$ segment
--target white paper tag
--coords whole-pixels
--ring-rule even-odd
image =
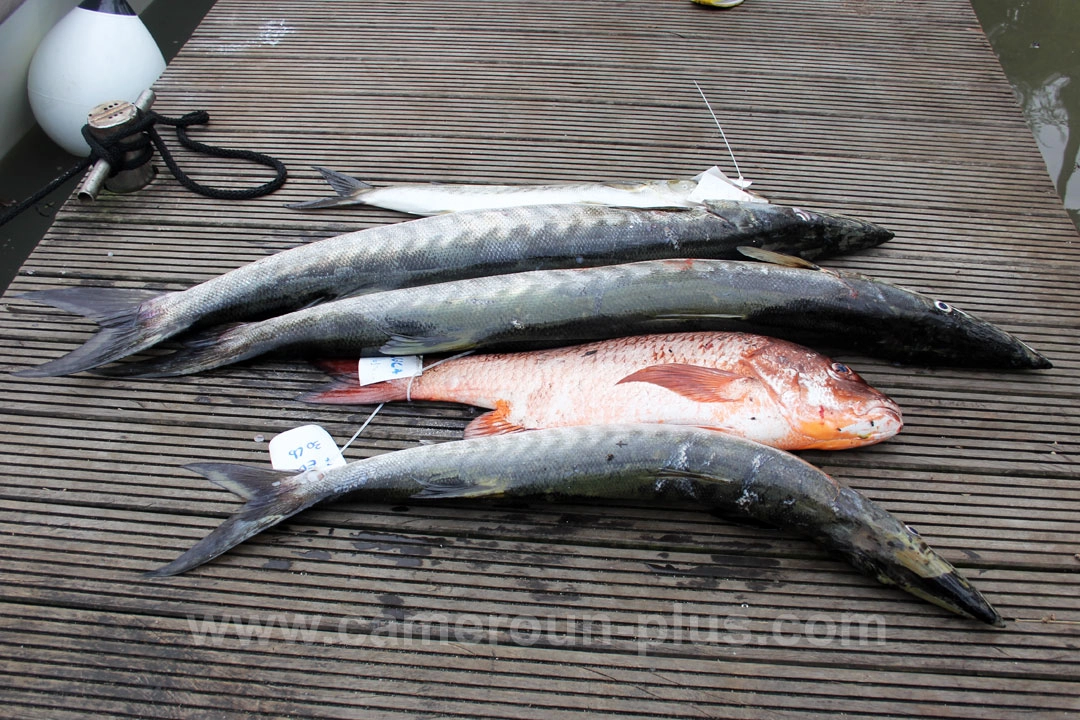
[[[698,182],[697,186],[688,198],[692,202],[701,202],[705,200],[718,200],[755,201],[758,197],[742,191],[753,183],[745,179],[732,179],[715,166],[694,177]]]
[[[358,365],[358,374],[359,384],[363,386],[394,379],[421,376],[423,368],[423,357],[418,356],[370,357],[360,358]]]
[[[269,450],[273,469],[301,472],[314,469],[344,466],[346,462],[333,439],[325,429],[316,425],[306,425],[278,434],[269,441]]]

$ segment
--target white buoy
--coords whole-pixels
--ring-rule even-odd
[[[166,66],[164,58],[152,36],[125,0],[85,0],[57,23],[43,39],[35,53],[29,69],[28,92],[33,114],[46,134],[59,145],[74,155],[87,156],[90,148],[80,134],[90,110],[103,102],[126,100],[132,102],[158,78]]]

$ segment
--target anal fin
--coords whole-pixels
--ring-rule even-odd
[[[464,432],[465,439],[495,435],[509,434],[526,431],[525,427],[509,421],[510,407],[506,401],[497,400],[495,409],[476,418],[467,425]]]

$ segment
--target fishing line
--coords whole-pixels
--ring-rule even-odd
[[[339,450],[343,453],[366,428],[385,404],[385,402],[378,405],[353,435]],[[424,369],[431,369],[443,363],[463,357],[472,354],[475,350],[468,350],[452,356],[438,360]],[[406,392],[406,401],[411,403],[411,388],[413,380],[417,376],[409,376]]]
[[[696,80],[692,80],[703,100],[719,131],[723,141],[728,151],[735,169],[737,173],[739,180],[744,181],[743,177],[732,150],[720,123],[709,102]]]
[[[468,350],[449,357],[441,359],[422,369],[425,370],[429,370],[436,367],[441,364],[453,360],[469,355],[475,352],[475,350]],[[414,375],[409,377],[406,390],[406,401],[411,403],[411,389],[413,381],[417,376]]]
[[[353,435],[339,450],[343,453],[351,444],[363,431],[367,427],[377,414],[383,407],[386,403],[380,403]]]
[[[378,405],[353,435],[339,450],[343,453],[349,447],[371,422],[377,414],[384,407],[385,402]],[[438,360],[424,369],[430,369],[446,362],[460,358],[471,354],[475,352],[474,350],[468,350],[452,356]],[[411,402],[411,388],[413,380],[416,376],[409,376],[406,392],[406,398],[407,402]]]

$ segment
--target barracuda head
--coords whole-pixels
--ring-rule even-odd
[[[712,213],[746,228],[753,228],[760,239],[760,247],[767,250],[780,248],[772,242],[781,242],[788,248],[795,241],[799,246],[798,251],[793,253],[804,259],[810,260],[850,253],[875,247],[895,237],[892,232],[878,225],[858,219],[807,210],[795,207],[758,203],[735,203],[723,201],[705,201],[704,205]]]
[[[1047,369],[1053,366],[1048,359],[1015,337],[989,322],[965,312],[947,303],[879,281],[874,281],[892,312],[892,316],[885,319],[891,331],[880,339],[879,345],[912,362],[939,362],[944,359],[957,366],[1018,369]]]
[[[801,346],[778,340],[773,340],[744,358],[742,362],[769,390],[787,414],[789,425],[803,436],[803,448],[832,450],[850,448],[881,442],[898,433],[902,427],[902,414],[897,404],[881,392],[870,386],[851,368]]]
[[[892,360],[984,368],[1047,369],[1053,366],[1048,359],[1002,329],[939,300],[892,284],[856,273],[823,269],[803,259],[752,247],[739,247],[741,253],[758,261],[786,267],[799,272],[776,282],[794,286],[803,285],[802,296],[787,304],[748,312],[744,319],[766,327],[777,324],[790,327],[790,318],[794,312],[802,318],[802,331],[825,337],[832,336],[847,346]]]
[[[830,535],[835,547],[842,549],[854,565],[886,584],[892,584],[920,598],[951,611],[997,627],[1005,627],[1002,617],[978,591],[947,561],[939,555],[912,529],[850,489],[842,488],[835,504],[840,514],[857,519],[858,523],[837,523],[831,530]]]
[[[847,254],[875,247],[893,238],[894,233],[879,225],[861,220],[840,215],[815,212],[793,207],[788,210],[815,236],[822,249],[819,257]],[[805,255],[809,260],[813,258]]]

